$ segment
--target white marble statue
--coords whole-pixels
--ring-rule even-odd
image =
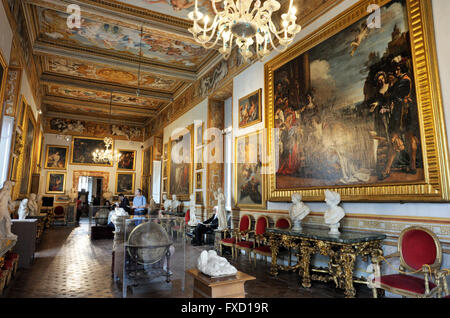
[[[302,198],[301,194],[297,193],[293,193],[291,198],[293,203],[289,210],[289,215],[293,223],[293,230],[301,230],[302,228],[301,221],[309,214],[311,210],[310,209],[306,204],[302,202]]]
[[[196,218],[196,209],[195,194],[191,194],[190,197],[190,208],[189,206],[190,212],[190,218],[188,222],[188,225],[191,226],[195,226],[198,224],[198,220]]]
[[[11,198],[11,190],[14,184],[12,181],[6,181],[3,186],[3,187],[0,191],[0,238],[16,240],[18,236],[11,232],[11,223],[10,210],[14,210],[14,204]]]
[[[217,255],[216,251],[212,250],[206,251],[205,249],[200,255],[197,261],[197,267],[199,271],[207,275],[212,277],[234,275],[237,273],[237,269],[228,262],[226,258]]]
[[[178,209],[181,203],[178,199],[177,201],[177,196],[175,194],[172,196],[171,211],[174,212],[178,212]]]
[[[23,220],[26,219],[27,215],[29,214],[28,205],[28,199],[26,198],[22,200],[19,206],[18,213],[18,218],[19,220]]]
[[[112,222],[114,224],[115,228],[115,232],[119,233],[123,230],[122,226],[124,226],[124,217],[126,217],[130,215],[122,208],[117,207],[109,213],[109,218],[108,222]]]
[[[103,194],[103,199],[104,197],[105,201],[110,201],[108,202],[112,203],[113,195],[114,194],[110,191],[105,191]]]
[[[28,215],[32,216],[36,216],[39,214],[39,210],[38,197],[35,193],[31,193],[28,199],[28,203],[27,205],[28,211]]]
[[[338,206],[340,202],[340,194],[336,192],[328,190],[325,190],[325,201],[329,207],[326,211],[324,215],[324,221],[330,228],[329,234],[340,234],[339,229],[340,224],[340,220],[345,216],[345,212],[343,208]]]
[[[149,211],[152,212],[153,212],[157,210],[157,206],[155,201],[153,197],[154,196],[151,196],[149,202]]]
[[[225,207],[225,197],[221,188],[218,188],[217,192],[214,192],[214,196],[217,201],[217,208],[218,226],[217,230],[223,230],[227,228],[227,213]]]
[[[171,210],[172,202],[173,201],[168,199],[166,194],[164,194],[163,197],[163,202],[164,200],[163,206],[165,211],[168,212]]]

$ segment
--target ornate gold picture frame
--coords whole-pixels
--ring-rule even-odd
[[[173,194],[177,195],[177,199],[182,200],[189,200],[189,196],[193,191],[194,163],[193,165],[194,142],[194,125],[192,124],[177,135],[170,138],[168,145],[168,151],[167,184],[168,196],[172,197]],[[177,150],[180,160],[182,157],[182,162],[175,162],[174,154]],[[187,150],[190,153],[186,153]]]
[[[235,184],[234,190],[235,206],[242,208],[265,208],[266,204],[264,192],[264,180],[262,160],[264,136],[262,131],[257,131],[241,136],[235,138],[234,184]]]
[[[135,170],[136,162],[136,150],[129,150],[119,149],[120,158],[117,163],[117,169],[120,170],[126,170],[133,171]]]
[[[105,148],[104,138],[82,137],[73,137],[72,140],[71,155],[71,159],[70,164],[75,165],[81,165],[104,166],[113,166],[113,163],[111,162],[103,164],[99,163],[95,163],[93,159],[92,153],[97,149],[101,150]],[[114,151],[114,141],[111,147],[111,151]]]
[[[265,64],[265,85],[267,144],[270,169],[267,180],[268,201],[289,201],[294,192],[301,193],[305,201],[324,201],[324,188],[340,192],[342,201],[450,201],[448,148],[443,113],[435,48],[432,9],[429,1],[407,0],[365,0],[359,2],[284,52]],[[354,125],[363,123],[354,110],[372,114],[375,128],[366,135],[374,140],[372,169],[361,170],[365,163],[348,156],[362,151],[354,146],[354,152],[341,150],[346,149],[345,140],[352,136],[363,140],[365,132],[360,134],[344,129],[332,136],[324,150],[331,151],[327,156],[316,156],[334,162],[335,166],[328,164],[327,168],[334,169],[343,181],[337,182],[333,179],[319,180],[313,169],[300,171],[301,165],[316,153],[306,150],[303,157],[299,148],[315,142],[304,138],[308,134],[320,141],[326,132],[317,128],[331,127],[330,122],[317,115],[318,98],[324,98],[324,94],[314,94],[311,76],[317,81],[322,75],[324,85],[326,77],[323,73],[332,66],[327,59],[342,48],[329,45],[333,41],[339,45],[346,45],[339,56],[344,59],[357,61],[367,51],[367,45],[378,46],[379,35],[384,32],[392,37],[382,50],[369,52],[364,55],[369,71],[362,68],[342,70],[339,82],[335,81],[335,85],[341,89],[340,94],[345,95],[344,74],[350,84],[364,80],[371,85],[364,85],[364,94],[372,94],[373,99],[354,100],[342,105],[336,102],[336,94],[329,96],[329,104],[336,103],[332,111],[327,108],[329,116],[337,114],[337,109],[341,110],[342,117],[355,113]],[[305,107],[292,107],[289,98],[285,104],[288,109],[283,109],[283,77],[288,78],[288,73],[280,74],[289,65],[298,72],[298,85],[304,93],[304,103]],[[380,7],[381,19],[380,29],[373,31],[367,8],[374,3]],[[402,97],[397,83],[410,82],[410,94]],[[380,67],[377,74],[370,73],[388,57],[395,68]],[[407,56],[395,51],[399,42],[409,46],[410,51]],[[400,163],[400,154],[406,152],[410,159],[402,169]],[[414,129],[409,132],[406,127],[415,120],[410,118],[417,109]],[[387,28],[400,14],[404,23]],[[299,139],[289,148],[287,143],[294,141],[288,138],[296,133]],[[414,161],[420,155],[421,164],[413,165]],[[316,169],[329,177],[329,170]],[[399,163],[396,171],[392,163],[395,159]],[[302,126],[309,117],[310,127]],[[291,134],[283,136],[286,126]],[[344,142],[337,147],[340,135]],[[310,72],[312,63],[315,63],[314,72]],[[280,176],[289,177],[293,180],[283,180]],[[289,153],[284,151],[284,145],[290,149]],[[312,105],[305,114],[306,105]],[[336,140],[334,149],[330,141]],[[353,39],[349,36],[356,30]],[[388,12],[390,16],[382,16]]]
[[[259,89],[239,99],[238,104],[238,124],[239,128],[244,128],[253,125],[262,121],[262,89]]]
[[[49,171],[48,173],[47,171],[46,193],[49,194],[65,194],[66,176],[67,176],[66,172],[53,171]]]
[[[3,56],[2,52],[0,50],[0,112],[3,113],[3,100],[7,83],[7,77],[8,69],[6,61]]]
[[[130,195],[134,194],[135,188],[135,173],[133,172],[117,172],[116,174],[115,187],[115,191],[116,195],[117,195],[121,193],[125,194]]]
[[[46,152],[44,167],[46,169],[50,169],[65,170],[67,167],[68,160],[69,154],[69,147],[67,146],[55,145],[47,145]]]

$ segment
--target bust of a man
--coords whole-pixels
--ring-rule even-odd
[[[343,208],[338,206],[340,202],[340,193],[328,190],[325,190],[325,201],[328,207],[324,215],[324,220],[325,224],[329,225],[330,229],[329,234],[340,234],[339,229],[340,224],[340,220],[345,216],[345,212]]]
[[[37,197],[35,193],[31,193],[29,197],[27,207],[28,207],[29,215],[34,216],[38,215],[38,210]]]
[[[172,204],[171,208],[172,212],[178,212],[178,207],[180,206],[181,202],[177,200],[177,198],[175,194],[172,197]]]
[[[310,212],[310,208],[304,203],[302,202],[302,198],[301,194],[297,193],[293,193],[291,199],[293,204],[290,208],[289,213],[289,215],[294,224],[293,229],[294,230],[300,230],[302,229],[301,222]]]
[[[163,197],[164,202],[163,206],[165,211],[168,212],[171,210],[172,203],[173,202],[166,197],[168,196],[164,194]]]

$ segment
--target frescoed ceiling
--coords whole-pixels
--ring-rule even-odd
[[[7,0],[9,4],[14,3],[15,8],[22,11],[26,21],[23,25],[27,30],[39,80],[43,112],[52,116],[81,116],[85,119],[105,120],[109,118],[116,120],[144,126],[149,123],[178,96],[197,81],[221,60],[220,54],[214,49],[207,50],[195,42],[188,30],[192,25],[187,16],[194,8],[194,0]],[[300,22],[309,23],[342,0],[294,0]],[[210,0],[198,0],[199,9],[205,14],[213,17],[213,10]],[[80,25],[72,25],[70,17],[75,12],[70,9],[73,5],[80,6]],[[281,0],[280,14],[285,12],[290,0]]]

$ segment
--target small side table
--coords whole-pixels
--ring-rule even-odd
[[[246,281],[257,279],[256,278],[242,272],[238,271],[235,276],[226,278],[211,278],[203,274],[197,269],[193,268],[186,271],[194,278],[193,295],[194,298],[245,298],[245,292],[244,285]]]

